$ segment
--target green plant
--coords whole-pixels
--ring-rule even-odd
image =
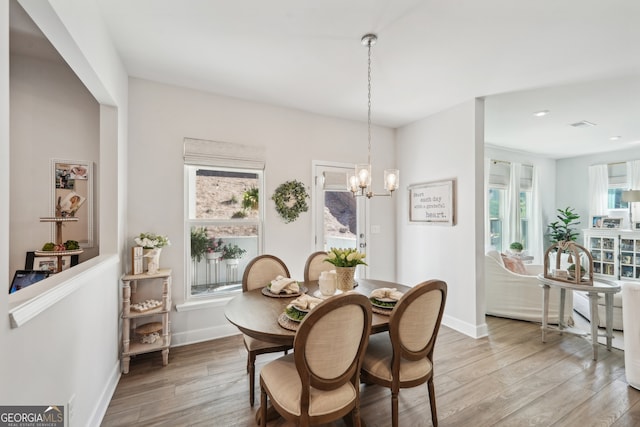
[[[580,233],[573,227],[581,223],[577,220],[581,217],[573,211],[575,209],[567,207],[566,209],[557,209],[558,215],[557,214],[558,221],[551,222],[548,226],[550,230],[550,239],[551,243],[555,243],[563,241],[576,241],[579,234]]]
[[[219,252],[221,252],[223,248],[223,241],[220,239],[216,240],[215,237],[213,237],[208,239],[207,243],[207,247],[206,249],[208,253]]]
[[[569,276],[574,277],[575,277],[576,264],[572,264],[568,266],[567,270],[569,274]],[[581,272],[580,277],[584,276],[586,274],[586,270],[581,264],[580,269]]]
[[[242,205],[244,209],[257,210],[258,208],[259,196],[259,192],[257,187],[253,187],[244,192],[243,195]]]
[[[240,219],[245,218],[247,217],[247,213],[243,210],[241,210],[233,213],[231,217],[233,219]]]
[[[509,248],[514,251],[522,251],[524,248],[524,246],[519,242],[512,242]]]
[[[327,253],[327,257],[325,261],[330,263],[337,267],[353,267],[361,264],[363,265],[367,265],[363,260],[366,256],[366,254],[360,252],[356,249],[350,248],[343,249],[339,248],[331,248]]]
[[[222,259],[238,259],[242,257],[247,251],[234,244],[225,244],[222,249]]]
[[[196,262],[200,262],[204,257],[208,247],[209,239],[207,236],[205,227],[195,227],[191,229],[191,238],[190,242],[191,252],[191,258]]]

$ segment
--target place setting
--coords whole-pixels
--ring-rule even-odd
[[[266,286],[262,288],[262,294],[268,297],[277,298],[289,298],[301,296],[306,293],[308,289],[304,286],[299,284],[299,282],[294,279],[285,277],[279,275]]]
[[[283,313],[280,314],[277,320],[280,326],[286,329],[295,331],[298,329],[299,323],[303,320],[305,316],[319,304],[323,302],[323,299],[314,297],[310,295],[304,294],[290,302],[286,307]]]
[[[403,293],[396,290],[396,288],[379,288],[371,292],[369,299],[372,305],[372,311],[375,313],[389,316],[398,300],[403,297]]]

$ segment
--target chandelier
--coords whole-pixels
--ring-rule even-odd
[[[355,168],[355,174],[348,176],[347,186],[354,196],[365,196],[368,198],[375,196],[391,196],[394,190],[398,189],[399,181],[399,169],[388,169],[384,170],[384,185],[385,193],[377,194],[372,191],[371,186],[371,171],[372,167],[371,158],[371,47],[377,42],[377,36],[374,34],[366,34],[361,38],[361,43],[368,48],[368,130],[368,164],[357,164]]]

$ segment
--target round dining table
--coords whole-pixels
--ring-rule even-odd
[[[242,293],[230,300],[225,307],[225,317],[242,332],[250,337],[279,344],[293,345],[296,332],[280,325],[278,319],[288,304],[296,297],[277,297],[271,296],[261,288]],[[357,279],[357,286],[352,290],[368,297],[373,290],[381,288],[393,288],[405,294],[411,287],[392,282],[366,279]],[[387,331],[389,327],[389,315],[379,314],[374,310],[372,314],[372,321],[371,334]],[[299,282],[300,286],[305,287],[307,295],[312,295],[318,291],[318,280],[308,282]],[[280,416],[270,404],[267,409],[267,420],[272,420]],[[260,425],[260,408],[256,412],[256,423]],[[349,417],[344,418],[349,422]]]
[[[286,307],[295,297],[275,297],[264,295],[261,288],[242,293],[229,301],[225,307],[225,317],[242,332],[250,337],[278,344],[287,344],[292,345],[295,337],[295,330],[286,329],[278,323],[278,318],[284,311]],[[357,279],[358,285],[353,290],[367,296],[374,290],[380,288],[394,288],[403,293],[407,292],[410,287],[392,282],[367,279]],[[371,334],[388,331],[389,315],[379,314],[373,311]],[[307,288],[306,294],[313,295],[318,289],[318,281],[299,282],[300,286]]]

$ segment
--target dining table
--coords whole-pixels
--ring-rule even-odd
[[[253,338],[278,344],[286,344],[293,345],[296,331],[292,329],[287,329],[278,322],[278,318],[284,311],[286,307],[295,297],[275,297],[271,296],[261,288],[241,293],[233,298],[226,304],[224,312],[228,321],[234,325],[243,333]],[[373,290],[381,288],[394,288],[398,291],[404,293],[408,291],[410,287],[396,283],[387,281],[367,279],[357,279],[357,286],[352,290],[368,297]],[[372,314],[372,321],[371,334],[387,331],[389,326],[389,315],[380,313],[390,313],[390,310],[374,310]],[[318,287],[318,281],[298,282],[308,295],[317,295]]]
[[[294,328],[284,328],[279,320],[286,307],[298,295],[286,297],[280,296],[272,296],[266,291],[260,288],[242,293],[233,298],[226,304],[224,312],[228,321],[234,325],[243,333],[254,338],[278,344],[286,344],[293,345],[296,332]],[[383,288],[395,288],[398,292],[406,293],[411,287],[393,282],[359,278],[353,291],[357,292],[369,297],[373,290]],[[389,327],[390,310],[385,310],[372,306],[372,321],[371,334],[388,331]],[[302,290],[309,295],[318,295],[319,290],[318,281],[310,281],[308,282],[298,282]],[[279,416],[273,407],[268,406],[267,420],[272,420]],[[260,408],[256,413],[256,422],[260,425]]]

